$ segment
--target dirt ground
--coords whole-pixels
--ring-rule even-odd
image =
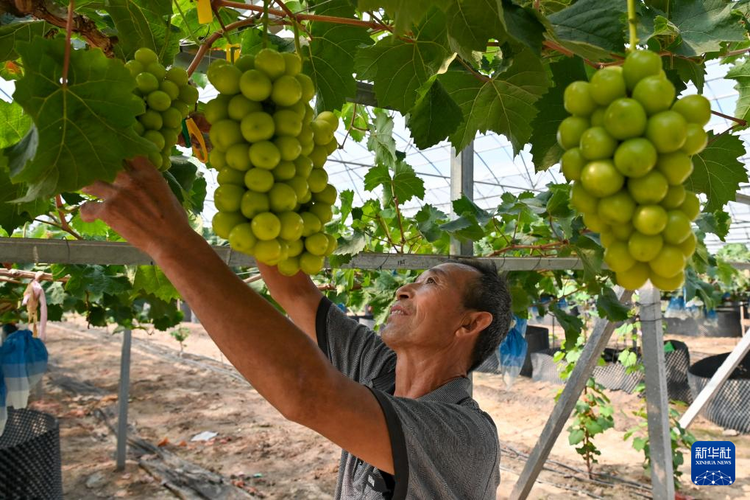
[[[339,449],[311,431],[287,421],[237,375],[199,325],[185,324],[191,331],[181,357],[178,342],[165,333],[133,332],[129,421],[133,433],[188,462],[223,475],[236,486],[255,497],[274,499],[332,499],[338,466]],[[60,419],[64,491],[67,498],[173,498],[173,493],[140,466],[131,453],[124,472],[114,472],[115,437],[100,417],[99,409],[116,405],[120,372],[121,336],[101,329],[88,329],[81,322],[72,321],[49,326],[50,372],[34,395],[32,407],[51,413]],[[631,413],[642,405],[639,397],[618,391],[609,393],[615,407],[615,428],[597,437],[595,442],[602,452],[596,471],[609,476],[598,476],[599,483],[585,479],[585,464],[567,442],[567,431],[563,433],[553,449],[549,466],[541,475],[529,498],[649,498],[648,477],[642,472],[642,455],[623,440],[623,433],[637,422]],[[495,420],[503,447],[502,482],[496,498],[507,498],[552,408],[557,386],[520,377],[511,388],[506,388],[499,376],[481,373],[475,375],[475,399]],[[737,446],[737,483],[727,487],[697,487],[690,484],[689,465],[683,466],[683,495],[699,499],[750,498],[750,435],[723,437],[721,428],[699,417],[690,429],[698,439],[729,439]],[[714,353],[730,351],[738,339],[668,336],[688,343],[692,361]],[[98,388],[99,392],[82,394],[70,380]],[[193,437],[205,431],[218,433],[207,441],[192,441]]]

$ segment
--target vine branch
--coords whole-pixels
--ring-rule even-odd
[[[16,1],[15,6],[21,16],[31,16],[49,23],[59,28],[67,29],[69,16],[70,20],[71,31],[78,34],[92,46],[100,48],[108,57],[114,57],[114,46],[116,39],[109,37],[99,30],[94,22],[82,15],[73,13],[72,17],[67,13],[58,12],[59,14],[54,13],[50,10],[59,10],[59,7],[53,4],[49,4],[43,0],[35,0],[31,1]]]
[[[81,240],[84,238],[74,230],[70,226],[67,220],[63,211],[63,204],[62,199],[60,194],[57,194],[55,200],[56,207],[60,220],[60,224],[63,229],[67,232],[72,235],[77,239]]]

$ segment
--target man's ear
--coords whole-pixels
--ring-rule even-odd
[[[461,336],[475,336],[488,327],[493,322],[493,316],[491,313],[484,311],[475,311],[465,314],[461,327],[456,333]]]

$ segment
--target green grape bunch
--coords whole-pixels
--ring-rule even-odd
[[[145,101],[146,111],[138,117],[135,127],[137,133],[150,141],[158,148],[160,152],[151,154],[147,157],[159,170],[166,171],[171,167],[170,154],[180,135],[183,121],[195,106],[198,99],[198,90],[190,84],[187,72],[182,68],[174,66],[167,70],[159,61],[156,53],[148,48],[140,48],[135,53],[133,60],[128,61],[125,65],[136,80],[137,86],[134,92]]]
[[[663,72],[660,55],[643,49],[629,53],[621,67],[611,66],[600,69],[587,81],[572,82],[564,91],[564,107],[572,115],[562,120],[557,133],[557,141],[565,151],[561,159],[561,170],[568,181],[572,182],[571,205],[582,214],[584,223],[591,231],[599,233],[605,250],[604,260],[616,276],[617,284],[634,291],[650,280],[654,286],[663,290],[675,290],[683,284],[685,266],[695,251],[697,241],[690,224],[700,213],[700,203],[697,195],[686,190],[683,185],[693,171],[691,156],[699,153],[706,147],[708,136],[704,129],[711,116],[710,102],[702,95],[689,95],[677,100],[675,88]]]
[[[211,63],[207,73],[208,79],[219,92],[218,96],[206,104],[204,114],[211,126],[209,137],[213,146],[208,164],[219,171],[214,199],[218,211],[212,222],[214,233],[228,241],[233,249],[253,256],[260,262],[276,266],[282,274],[291,276],[301,271],[312,276],[321,271],[325,258],[335,250],[337,243],[335,238],[325,233],[323,226],[332,219],[332,207],[337,197],[337,189],[330,184],[324,166],[328,157],[339,147],[334,135],[340,120],[330,111],[315,115],[309,103],[316,93],[312,79],[301,72],[302,62],[298,55],[265,48],[256,54],[242,56],[233,63],[221,60]]]

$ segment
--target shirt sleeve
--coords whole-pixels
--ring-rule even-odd
[[[336,307],[327,298],[323,298],[319,306],[316,317],[316,333],[318,345],[334,366],[346,376],[356,381],[364,384],[387,372],[395,371],[396,356],[392,349],[388,348],[378,335],[367,327],[348,317]]]
[[[380,391],[371,389],[378,400],[385,415],[392,447],[395,475],[394,500],[408,498],[475,499],[495,499],[500,480],[499,469],[500,451],[496,428],[490,417],[472,401],[466,404],[450,404],[395,397]]]

